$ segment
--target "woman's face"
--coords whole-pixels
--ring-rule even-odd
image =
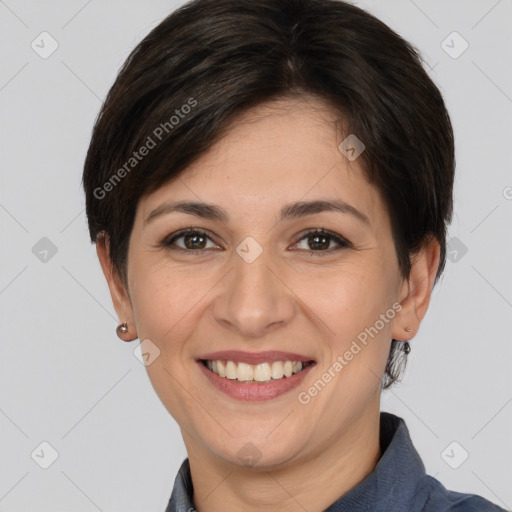
[[[275,101],[276,111],[262,106],[239,119],[227,136],[178,177],[140,201],[128,248],[128,299],[118,307],[121,321],[131,322],[149,354],[147,372],[159,398],[181,427],[188,451],[238,464],[273,466],[306,459],[347,436],[378,415],[380,388],[392,337],[402,340],[404,325],[400,302],[407,297],[407,283],[400,276],[388,213],[377,190],[367,181],[356,160],[350,161],[340,150],[336,119],[322,103]],[[223,378],[205,366],[204,359],[222,360],[212,368],[229,375]],[[207,203],[207,207],[170,208],[176,202]],[[293,362],[304,361],[305,368],[294,376],[277,378],[290,368],[294,371],[301,367]],[[306,205],[318,201],[339,204],[337,209]],[[242,380],[251,377],[261,379],[256,383]],[[189,235],[175,235],[188,227]]]

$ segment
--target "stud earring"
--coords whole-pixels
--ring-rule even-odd
[[[123,339],[122,336],[128,332],[128,327],[126,322],[121,323],[116,329],[117,336],[121,339]]]
[[[403,344],[402,349],[405,354],[409,354],[411,352],[411,348],[409,343],[407,342],[409,341],[404,341]],[[403,329],[407,332],[412,332],[412,328],[408,326]]]

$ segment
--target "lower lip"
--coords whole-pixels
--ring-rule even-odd
[[[315,364],[315,363],[309,365],[301,371],[289,377],[285,377],[272,381],[257,383],[249,383],[239,382],[238,380],[221,377],[209,369],[200,361],[197,362],[201,370],[215,387],[229,396],[240,401],[261,401],[273,399],[289,391],[298,386]]]

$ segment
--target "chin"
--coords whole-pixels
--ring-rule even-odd
[[[237,438],[231,438],[225,443],[219,444],[217,440],[212,446],[210,443],[210,450],[213,456],[231,465],[252,470],[266,470],[273,468],[285,467],[296,460],[300,455],[301,450],[297,448],[299,443],[293,440],[288,436],[286,440],[279,438],[274,439],[264,438],[257,438],[247,435]]]

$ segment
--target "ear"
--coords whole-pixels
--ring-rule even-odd
[[[427,311],[431,296],[440,259],[440,245],[438,240],[432,236],[419,252],[414,256],[411,271],[408,279],[402,283],[399,293],[399,298],[402,308],[396,316],[395,322],[393,323],[392,334],[393,339],[404,341],[408,341],[418,332],[420,324]]]
[[[102,233],[97,237],[96,246],[97,253],[103,273],[107,281],[114,307],[121,323],[126,323],[128,330],[126,333],[118,333],[118,336],[125,341],[130,341],[137,338],[137,334],[134,319],[133,310],[128,292],[122,280],[112,264],[110,257],[110,242],[107,234]]]

